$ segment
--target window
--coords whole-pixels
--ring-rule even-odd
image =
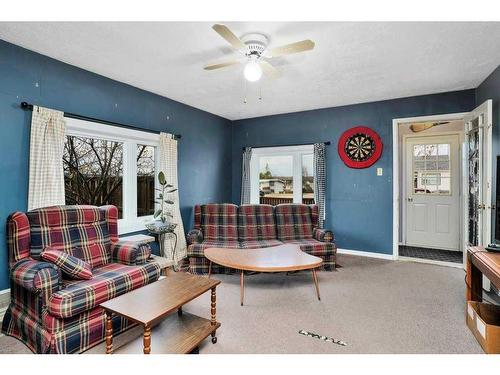
[[[159,135],[157,134],[128,129],[81,120],[67,118],[66,139],[63,158],[65,185],[66,204],[89,204],[99,206],[109,204],[117,206],[119,215],[118,228],[120,234],[144,229],[144,224],[153,219],[157,168],[157,151],[159,143]]]
[[[419,195],[425,194],[430,195],[451,195],[450,144],[419,144],[413,146],[413,193]]]
[[[312,145],[309,146],[303,146],[263,148],[256,148],[252,150],[251,168],[251,202],[254,203],[277,205],[283,203],[303,203],[310,204],[314,203],[313,147]]]

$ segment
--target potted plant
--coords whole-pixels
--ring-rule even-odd
[[[154,188],[159,192],[155,201],[160,207],[155,211],[153,216],[155,220],[152,222],[146,224],[146,227],[150,233],[157,235],[160,248],[160,255],[165,257],[164,240],[166,234],[172,234],[175,238],[174,248],[172,254],[173,260],[175,263],[175,250],[177,243],[177,238],[175,231],[177,224],[172,222],[171,220],[173,216],[168,207],[174,204],[174,200],[168,199],[168,194],[174,193],[177,189],[167,182],[164,174],[161,170],[158,175],[158,181],[161,188]]]

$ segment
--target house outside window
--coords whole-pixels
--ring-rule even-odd
[[[66,118],[66,139],[63,157],[66,204],[87,204],[99,206],[110,204],[117,206],[118,210],[118,227],[119,233],[126,233],[143,230],[146,222],[153,220],[156,180],[158,169],[158,160],[159,134],[151,133],[81,120]]]
[[[254,148],[252,151],[252,156],[250,164],[251,176],[251,203],[256,204],[268,204],[275,205],[285,203],[301,203],[310,204],[314,203],[314,182],[313,159],[313,145],[307,145],[305,146],[292,146],[265,148]]]

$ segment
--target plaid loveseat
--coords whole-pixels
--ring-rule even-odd
[[[117,231],[117,208],[113,206],[55,206],[24,212],[14,212],[7,220],[7,239],[8,243],[11,289],[11,302],[5,314],[2,325],[2,332],[21,340],[35,353],[80,353],[105,339],[105,314],[99,305],[107,300],[155,281],[160,277],[160,268],[156,263],[148,261],[150,250],[148,246],[118,240]],[[64,251],[92,249],[92,278],[88,280],[68,280],[55,264],[41,260],[40,253],[48,246],[52,249]],[[133,324],[116,315],[113,319],[113,331],[117,334]]]
[[[322,270],[335,270],[336,248],[331,231],[318,228],[318,205],[292,204],[283,204],[275,206],[259,204],[255,205],[211,204],[194,206],[194,229],[188,233],[188,248],[187,252],[190,272],[198,274],[208,273],[209,261],[204,256],[204,250],[211,247],[219,247],[249,249],[276,246],[286,243],[298,244],[303,252],[323,258]],[[234,270],[212,263],[212,273],[232,273]]]

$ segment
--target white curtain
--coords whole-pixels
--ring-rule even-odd
[[[28,210],[55,205],[65,205],[65,196],[63,166],[63,154],[65,139],[65,126],[64,113],[42,107],[34,106],[32,113],[30,146],[29,179]]]
[[[160,155],[160,171],[164,172],[167,183],[172,184],[174,188],[178,188],[178,177],[177,166],[178,162],[177,149],[177,140],[173,139],[173,135],[166,133],[160,133],[160,147],[159,151]],[[168,198],[174,202],[170,211],[173,215],[172,221],[177,224],[175,231],[177,238],[177,245],[175,253],[175,260],[178,261],[187,256],[187,250],[183,224],[180,212],[179,199],[179,193],[177,191],[168,195]],[[167,256],[171,259],[174,245],[175,243],[173,236],[166,236],[164,247]]]
[[[326,181],[326,159],[325,155],[326,151],[326,147],[324,143],[315,143],[314,146],[314,160],[313,164],[314,174],[314,198],[319,210],[319,215],[318,226],[322,229],[324,224],[325,218],[325,209]]]

